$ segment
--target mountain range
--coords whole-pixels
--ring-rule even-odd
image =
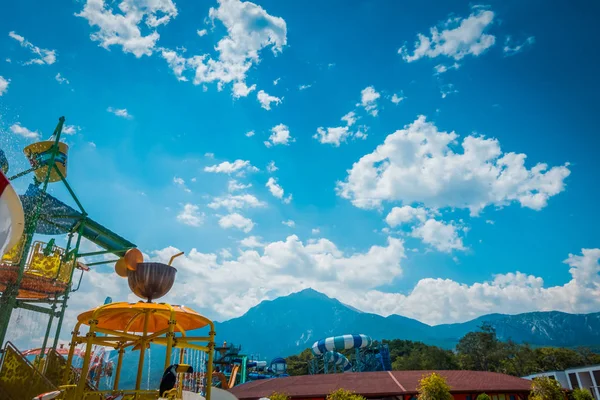
[[[251,355],[255,354],[267,359],[277,356],[283,357],[299,353],[320,339],[331,336],[355,333],[367,334],[374,339],[400,339],[418,341],[450,349],[467,333],[478,329],[484,322],[494,327],[500,340],[511,339],[519,343],[528,343],[534,346],[587,347],[596,348],[600,347],[600,313],[584,314],[570,314],[556,311],[523,313],[517,315],[489,314],[464,323],[446,324],[431,326],[410,318],[394,314],[386,317],[357,310],[312,289],[307,289],[278,299],[262,302],[240,317],[216,324],[217,339],[241,345],[244,353]]]

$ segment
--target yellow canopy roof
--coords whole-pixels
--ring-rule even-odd
[[[97,327],[103,329],[107,329],[116,331],[137,332],[143,332],[144,320],[144,315],[148,314],[148,333],[153,333],[168,328],[168,322],[170,318],[171,308],[175,311],[176,326],[175,331],[187,331],[202,328],[210,324],[210,320],[187,307],[178,305],[172,305],[161,303],[147,303],[143,302],[133,303],[120,302],[101,306],[83,313],[78,316],[78,321],[85,325],[89,325],[95,311],[100,309],[96,317],[98,322]]]

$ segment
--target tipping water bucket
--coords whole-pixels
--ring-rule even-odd
[[[42,166],[34,171],[37,181],[44,181],[48,173],[49,164],[52,157],[52,152],[55,141],[41,141],[25,147],[24,152],[32,167]],[[64,178],[67,176],[67,165],[68,145],[59,141],[58,146],[58,152],[55,156],[54,163]],[[50,174],[49,182],[55,182],[61,180],[60,176],[53,167]]]

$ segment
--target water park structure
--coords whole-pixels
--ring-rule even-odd
[[[50,139],[27,146],[24,151],[32,167],[7,178],[8,162],[2,153],[0,159],[0,257],[0,343],[4,343],[14,309],[23,309],[49,316],[41,348],[23,353],[8,341],[2,350],[0,363],[0,398],[8,400],[57,398],[69,400],[118,398],[123,400],[168,398],[172,399],[195,398],[232,399],[231,395],[212,386],[213,355],[215,331],[213,322],[188,307],[154,302],[171,291],[177,271],[171,264],[176,254],[168,264],[144,261],[142,253],[131,243],[91,219],[66,179],[68,146],[60,140],[65,118],[61,117]],[[143,301],[135,303],[107,301],[78,315],[68,348],[57,346],[70,294],[79,290],[83,273],[93,266],[115,262],[115,272],[127,280],[130,290]],[[166,350],[163,378],[159,390],[141,390],[141,384],[145,354],[151,344],[164,346]],[[122,389],[119,383],[125,351],[140,352],[134,388]],[[49,184],[61,181],[78,209],[73,208],[48,193]],[[17,197],[10,182],[33,172],[33,182],[23,195]],[[119,354],[116,365],[102,362],[102,349],[114,350]],[[112,375],[112,389],[99,391],[95,384],[102,375]],[[102,249],[94,252],[81,252],[81,241],[85,238]],[[42,236],[67,236],[65,248],[58,247],[56,237],[43,242],[38,238]],[[188,364],[190,352],[203,352],[205,357],[196,357],[196,370]],[[101,256],[114,255],[97,262],[82,263],[83,257]],[[191,330],[207,330],[204,336],[187,335]],[[73,368],[75,357],[83,360],[80,368]],[[80,272],[77,284],[73,278],[76,271]],[[51,332],[55,318],[57,328]]]
[[[229,389],[237,385],[243,384],[250,381],[283,377],[288,377],[286,360],[280,357],[274,358],[268,366],[266,361],[257,359],[260,357],[249,357],[241,353],[241,346],[238,346],[224,342],[223,345],[215,348],[214,369],[214,375],[216,379],[215,386],[225,389]]]
[[[309,365],[309,373],[313,375],[316,374],[325,374],[341,372],[358,372],[391,371],[391,363],[389,349],[386,344],[376,343],[369,336],[362,334],[353,334],[330,337],[316,341],[311,348],[313,356],[314,356]],[[354,350],[350,359],[345,355],[341,353],[350,351]]]

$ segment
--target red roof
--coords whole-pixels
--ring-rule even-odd
[[[423,375],[435,372],[445,377],[452,393],[477,393],[482,392],[495,393],[528,392],[531,386],[531,381],[503,374],[490,372],[453,370],[451,371],[402,371],[329,374],[298,376],[255,381],[234,387],[229,391],[240,399],[257,399],[270,396],[273,392],[284,393],[293,398],[321,398],[339,388],[343,388],[368,397],[376,397],[391,396],[416,393],[418,382]]]

